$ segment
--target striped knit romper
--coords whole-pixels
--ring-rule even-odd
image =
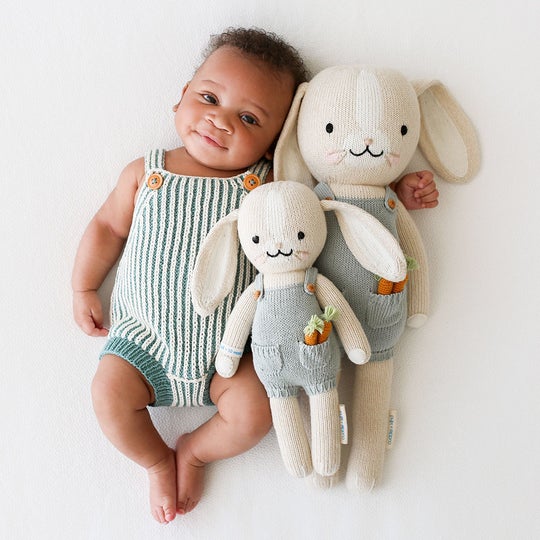
[[[254,279],[256,272],[239,249],[238,269],[234,288],[213,315],[203,318],[196,314],[191,301],[190,286],[191,274],[200,245],[213,225],[220,219],[239,206],[242,199],[251,187],[250,181],[256,180],[253,174],[263,183],[271,166],[270,162],[262,160],[244,173],[230,178],[201,178],[184,176],[165,171],[165,150],[153,150],[145,158],[145,181],[139,191],[135,206],[132,225],[118,269],[111,301],[111,326],[108,340],[101,355],[114,354],[126,360],[139,370],[153,387],[155,394],[154,406],[194,406],[211,404],[209,393],[210,380],[215,371],[213,360],[223,334],[226,319],[240,294]]]

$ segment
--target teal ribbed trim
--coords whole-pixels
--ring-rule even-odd
[[[138,369],[151,385],[154,391],[155,401],[150,406],[170,406],[173,402],[173,394],[170,382],[163,367],[151,356],[137,345],[123,338],[116,337],[111,339],[106,343],[105,347],[100,355],[100,358],[107,354],[112,354],[122,358]]]

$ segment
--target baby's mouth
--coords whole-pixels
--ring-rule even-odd
[[[212,146],[218,148],[224,148],[223,144],[217,139],[206,133],[200,132],[199,131],[199,135],[204,142],[210,146]]]

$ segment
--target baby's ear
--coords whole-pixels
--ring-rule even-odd
[[[181,101],[181,100],[185,93],[191,81],[188,81],[184,86],[182,90],[181,98],[180,99],[173,107],[173,112],[175,112],[176,113]]]
[[[213,313],[220,303],[233,288],[236,277],[237,257],[239,246],[237,230],[238,210],[235,210],[217,222],[212,228],[200,248],[192,274],[191,285],[192,302],[197,313],[202,316],[207,316]]]
[[[479,143],[474,126],[455,98],[450,93],[440,81],[432,80],[430,81],[418,81],[412,82],[418,97],[420,107],[422,128],[420,134],[419,146],[422,153],[436,173],[442,178],[453,183],[465,183],[476,175],[480,166],[480,152]]]

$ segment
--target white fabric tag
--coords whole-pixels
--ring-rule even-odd
[[[389,410],[388,422],[387,445],[386,444],[387,449],[392,448],[396,432],[397,424],[397,410]]]
[[[348,429],[347,420],[346,409],[344,404],[339,404],[339,408],[340,428],[341,444],[348,444]]]

